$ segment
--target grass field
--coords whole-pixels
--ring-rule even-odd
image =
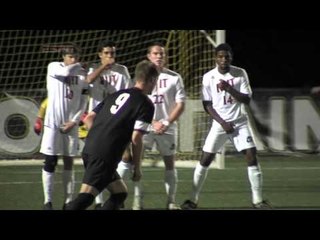
[[[264,184],[264,197],[268,199],[276,209],[320,209],[320,159],[318,155],[304,154],[297,155],[288,155],[278,156],[267,155],[259,156],[260,164],[263,170]],[[226,169],[222,170],[214,169],[210,169],[200,197],[199,208],[204,210],[229,209],[251,209],[251,193],[248,182],[246,165],[245,161],[241,155],[226,155]],[[41,176],[42,160],[36,160],[37,164],[19,164],[19,161],[11,161],[15,164],[5,164],[0,159],[0,210],[42,210],[43,198]],[[143,180],[145,193],[144,202],[146,210],[161,210],[166,208],[166,198],[163,181],[164,168],[160,167],[150,167],[145,166],[143,169]],[[178,182],[177,202],[181,203],[188,198],[191,187],[191,181],[193,174],[193,168],[178,167],[179,183]],[[62,205],[63,193],[61,181],[61,171],[62,167],[59,162],[55,182],[54,200],[53,204],[55,209],[61,209]],[[76,165],[76,192],[78,192],[83,173],[83,165]],[[130,209],[132,201],[132,185],[128,181],[129,191],[129,195],[126,201],[126,209]]]

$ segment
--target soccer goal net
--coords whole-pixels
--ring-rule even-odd
[[[185,159],[198,159],[203,141],[208,131],[210,122],[208,117],[201,107],[200,95],[202,75],[214,67],[214,49],[216,44],[223,40],[218,30],[157,30],[153,31],[147,30],[0,30],[1,59],[0,108],[1,113],[0,120],[0,126],[2,130],[0,152],[0,158],[11,156],[17,158],[30,157],[39,150],[40,137],[33,133],[33,124],[40,103],[46,96],[46,75],[47,65],[52,61],[56,61],[61,59],[59,48],[62,44],[74,43],[80,46],[82,50],[81,62],[89,63],[98,62],[97,48],[100,42],[106,39],[115,41],[117,48],[117,62],[127,66],[132,77],[134,72],[135,65],[146,56],[147,46],[152,42],[162,42],[166,47],[168,54],[167,67],[180,73],[183,78],[188,99],[185,112],[179,122],[178,158]]]

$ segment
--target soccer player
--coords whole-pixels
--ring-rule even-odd
[[[144,60],[137,65],[135,71],[135,87],[121,90],[113,94],[109,95],[91,112],[85,120],[85,122],[90,130],[88,134],[82,156],[85,168],[85,171],[80,191],[78,197],[67,206],[66,210],[83,210],[89,207],[92,203],[97,195],[106,188],[110,191],[110,197],[102,206],[101,210],[118,210],[123,203],[127,196],[127,188],[124,182],[119,176],[116,170],[124,150],[131,141],[133,154],[132,158],[133,166],[133,180],[139,180],[141,176],[141,170],[142,136],[147,131],[152,119],[154,112],[154,106],[146,94],[150,94],[155,85],[159,73],[155,65],[148,61]]]
[[[249,104],[252,94],[247,74],[245,70],[231,65],[233,55],[231,47],[226,42],[217,46],[216,51],[216,67],[210,71],[204,74],[202,84],[202,98],[205,111],[211,116],[213,120],[211,128],[206,138],[202,151],[202,155],[200,160],[197,164],[194,171],[191,198],[185,201],[181,206],[182,209],[193,209],[197,208],[200,192],[207,175],[209,166],[213,160],[215,155],[228,139],[232,141],[236,149],[244,154],[247,161],[248,178],[251,185],[252,197],[252,203],[254,208],[270,208],[271,206],[262,197],[262,172],[256,156],[256,149],[252,134],[249,129],[246,114],[242,111],[241,104]]]
[[[100,59],[100,64],[95,64],[89,68],[88,76],[86,80],[90,85],[89,92],[90,90],[90,99],[89,112],[97,106],[106,96],[119,90],[128,88],[133,87],[133,83],[129,74],[127,67],[123,65],[116,63],[116,47],[115,43],[111,41],[105,40],[99,45],[98,50],[98,55]],[[95,202],[96,204],[95,209],[101,208],[104,201],[103,198],[103,192],[96,197]],[[131,159],[131,152],[129,147],[127,147],[124,153],[122,158],[126,160]]]
[[[42,171],[42,178],[44,194],[44,210],[53,210],[52,202],[55,170],[59,156],[63,156],[64,167],[62,172],[64,191],[64,207],[72,200],[74,191],[73,156],[76,156],[78,144],[78,124],[87,104],[87,84],[85,81],[86,73],[79,63],[80,49],[74,45],[67,45],[62,48],[62,54],[63,62],[52,62],[48,65],[47,76],[47,92],[48,100],[46,112],[44,120],[44,126],[40,152],[44,154],[45,158],[44,165]]]
[[[183,81],[179,74],[169,69],[165,68],[165,64],[166,54],[164,46],[160,43],[155,42],[148,47],[147,54],[147,58],[156,65],[160,72],[156,85],[149,97],[152,101],[155,107],[155,111],[152,122],[152,127],[150,133],[144,136],[143,142],[145,149],[151,149],[156,142],[157,149],[163,158],[165,166],[164,182],[167,195],[167,199],[166,208],[170,210],[175,210],[180,209],[180,206],[175,203],[175,199],[177,188],[177,182],[178,178],[175,166],[175,159],[177,139],[177,125],[176,121],[184,111],[186,95],[185,93]],[[134,181],[134,193],[133,210],[139,210],[143,208],[143,197],[142,186],[139,181]],[[129,171],[131,167],[129,162],[122,161],[119,165],[118,171],[123,178]]]

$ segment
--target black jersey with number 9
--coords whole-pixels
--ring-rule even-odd
[[[96,155],[108,161],[112,161],[114,163],[118,163],[121,159],[123,152],[128,144],[131,140],[132,133],[135,129],[147,133],[149,125],[152,120],[154,112],[154,106],[150,99],[139,88],[130,88],[121,90],[106,97],[94,110],[97,114],[94,120],[92,127],[89,132],[86,141],[83,153]]]

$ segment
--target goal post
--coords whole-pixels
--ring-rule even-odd
[[[33,158],[39,149],[39,137],[33,133],[33,123],[40,103],[46,96],[46,74],[48,63],[61,60],[60,46],[73,42],[82,48],[81,61],[89,64],[99,62],[97,51],[98,46],[102,41],[107,39],[115,42],[117,46],[117,62],[127,66],[131,77],[134,77],[134,69],[137,63],[146,58],[147,48],[152,42],[162,42],[166,47],[167,53],[167,67],[181,74],[184,81],[188,101],[201,102],[201,84],[203,74],[214,67],[214,52],[215,46],[212,41],[217,44],[225,40],[225,30],[31,30],[0,30],[1,54],[0,62],[1,66],[0,73],[1,77],[0,86],[0,109],[8,108],[6,104],[10,103],[10,111],[0,115],[0,128],[4,130],[0,137],[0,141],[4,143],[0,149],[0,158]],[[202,145],[209,128],[207,115],[202,108],[195,111],[187,112],[188,104],[181,118],[189,119],[192,126],[188,125],[183,130],[179,120],[178,151],[177,158],[183,160],[199,160]],[[29,110],[21,112],[23,105],[28,106]],[[5,147],[10,143],[10,148]],[[224,166],[224,163],[217,166]],[[184,130],[188,134],[183,134]],[[19,147],[19,151],[14,150]],[[21,99],[16,101],[13,99]]]

